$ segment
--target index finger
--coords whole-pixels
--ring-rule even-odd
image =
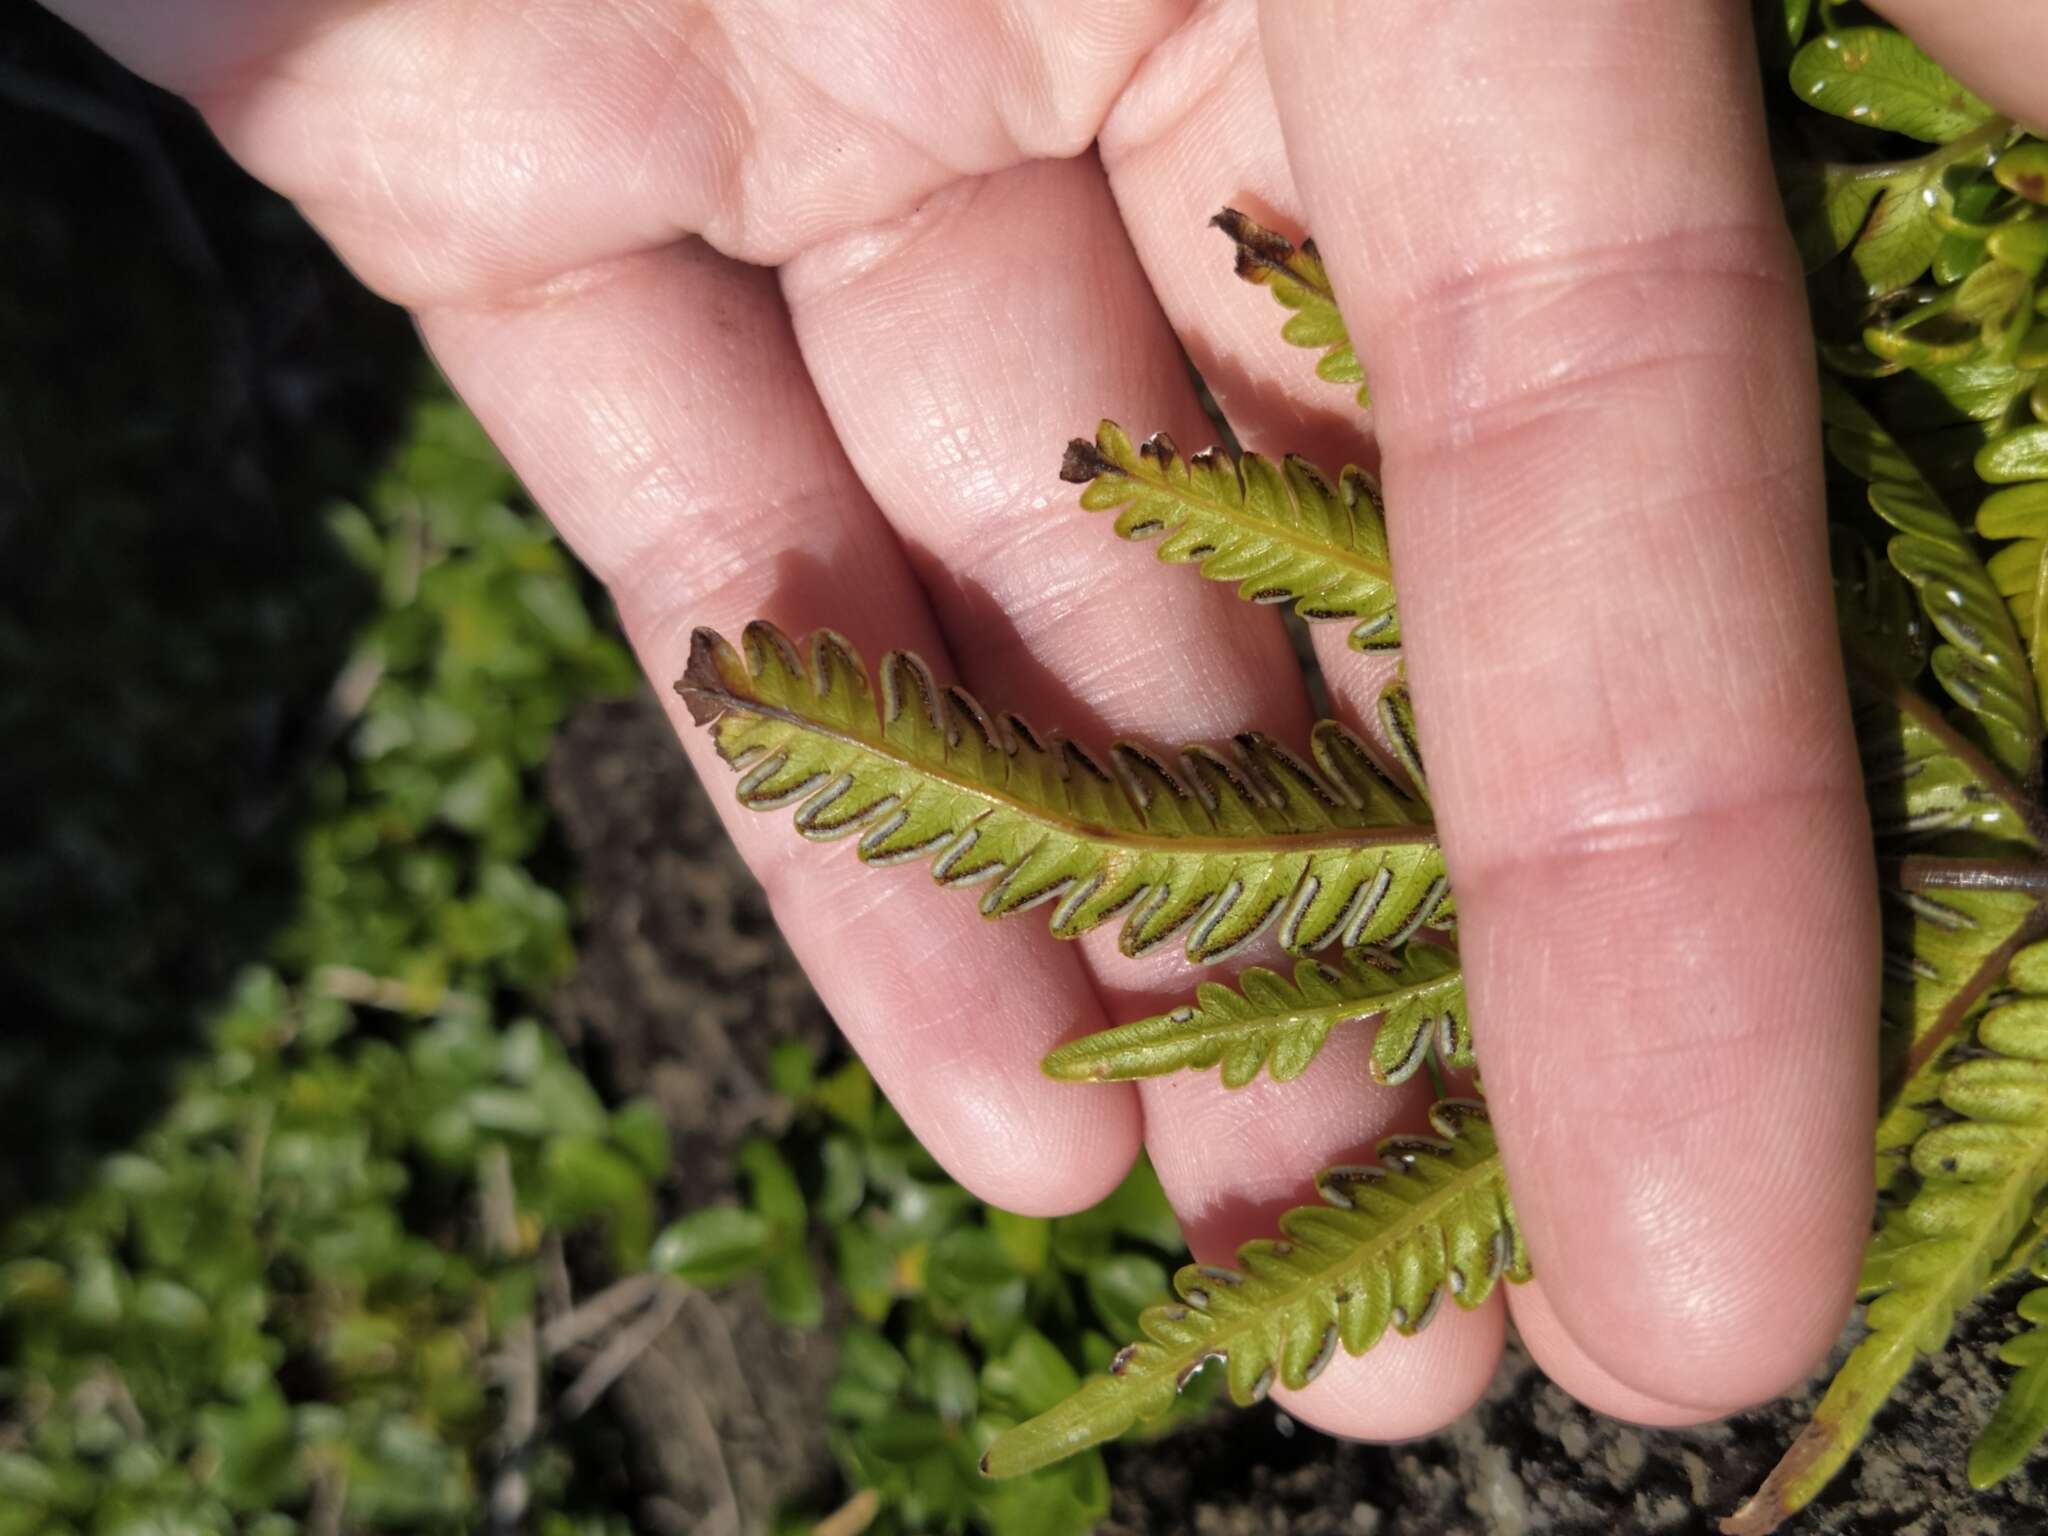
[[[1772,187],[1746,11],[1728,0],[1650,7],[1610,0],[1557,9],[1499,0],[1344,7],[1287,2],[1264,7],[1264,42],[1294,171],[1373,384],[1411,679],[1461,920],[1475,1034],[1516,1201],[1548,1302],[1585,1353],[1624,1385],[1713,1414],[1771,1395],[1805,1373],[1834,1337],[1848,1306],[1868,1211],[1878,963],[1871,853],[1829,596],[1812,349],[1799,277]]]

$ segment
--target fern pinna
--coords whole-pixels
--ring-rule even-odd
[[[1825,1486],[1919,1354],[1942,1346],[1958,1310],[2020,1268],[2047,1279],[2048,1125],[2048,813],[2040,798],[2048,645],[2048,149],[1961,87],[1896,30],[1843,24],[1844,6],[1786,4],[1784,110],[1802,115],[1801,158],[1780,164],[1821,342],[1838,598],[1887,907],[1877,1225],[1864,1270],[1868,1330],[1783,1463],[1723,1529],[1771,1531]],[[1402,684],[1382,694],[1376,741],[1324,721],[1301,753],[1255,734],[1166,756],[1125,743],[1100,756],[983,705],[902,652],[866,664],[829,631],[798,642],[759,622],[732,643],[700,631],[679,689],[757,809],[789,807],[808,838],[851,837],[865,862],[926,861],[942,885],[979,886],[990,917],[1042,906],[1065,938],[1115,920],[1130,956],[1178,939],[1193,959],[1218,962],[1269,931],[1299,959],[1291,976],[1257,965],[1172,1009],[1062,1046],[1044,1064],[1055,1078],[1099,1081],[1214,1068],[1228,1086],[1299,1076],[1334,1030],[1373,1026],[1376,1081],[1474,1067],[1449,890]],[[1061,1405],[1000,1435],[983,1465],[995,1477],[1028,1472],[1160,1415],[1204,1362],[1219,1360],[1237,1402],[1310,1381],[1333,1357],[1427,1325],[1444,1300],[1469,1308],[1529,1270],[1483,1103],[1441,1097],[1426,1132],[1386,1139],[1374,1165],[1332,1169],[1274,1239],[1246,1244],[1233,1268],[1191,1264],[1141,1320],[1143,1335]],[[1379,487],[1365,471],[1141,441],[1107,421],[1068,447],[1059,473],[1126,538],[1310,621],[1340,622],[1363,651],[1397,646],[1400,632]],[[1291,311],[1282,334],[1318,355],[1317,373],[1367,399],[1364,377],[1318,256],[1227,208],[1213,220],[1234,244],[1238,271]],[[2012,1470],[2048,1429],[2048,1326],[2006,1346],[2019,1374],[1969,1462],[1980,1485]],[[1930,146],[1914,157],[1883,159],[1876,126]],[[2048,1325],[2047,1287],[2020,1302],[2021,1320]]]

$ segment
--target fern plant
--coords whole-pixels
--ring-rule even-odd
[[[2048,811],[2041,799],[2048,650],[2048,149],[1948,77],[1903,35],[1836,3],[1787,0],[1785,110],[1802,118],[1802,158],[1780,158],[1789,214],[1810,272],[1832,481],[1837,596],[1886,899],[1883,1105],[1874,1149],[1881,1209],[1864,1270],[1868,1331],[1778,1469],[1723,1529],[1769,1532],[1824,1487],[1918,1355],[1942,1346],[1959,1308],[2040,1256],[2048,1175]],[[1099,755],[981,704],[900,651],[869,669],[842,638],[822,630],[800,643],[757,622],[735,644],[700,630],[679,690],[758,810],[788,807],[807,838],[851,837],[865,862],[927,861],[940,884],[983,887],[980,910],[993,918],[1042,905],[1062,938],[1116,921],[1128,956],[1179,939],[1194,960],[1219,962],[1269,930],[1299,959],[1291,978],[1256,965],[1175,1008],[1060,1047],[1044,1063],[1055,1078],[1099,1081],[1214,1068],[1228,1086],[1298,1077],[1334,1030],[1372,1027],[1375,1080],[1475,1066],[1449,889],[1402,682],[1382,693],[1376,741],[1325,720],[1300,753],[1255,733],[1162,757],[1124,742]],[[1439,1097],[1426,1130],[1383,1141],[1375,1164],[1326,1170],[1319,1196],[1227,1266],[1188,1265],[1106,1372],[994,1441],[982,1466],[996,1477],[1026,1473],[1158,1417],[1211,1359],[1239,1404],[1312,1380],[1333,1358],[1427,1326],[1444,1301],[1472,1308],[1529,1268],[1483,1101]],[[1397,646],[1399,627],[1381,498],[1372,475],[1133,437],[1107,421],[1069,445],[1059,472],[1122,536],[1312,622],[1342,622],[1359,650]],[[1317,355],[1317,374],[1367,397],[1364,376],[1317,253],[1225,208],[1213,221],[1235,246],[1237,271],[1289,310],[1284,337]],[[2006,1347],[2018,1376],[1969,1463],[1979,1484],[2005,1474],[2048,1432],[2048,1327]],[[1932,147],[1889,160],[1875,126]],[[2020,1303],[2024,1321],[2048,1324],[2046,1288]]]

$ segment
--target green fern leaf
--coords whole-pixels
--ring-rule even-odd
[[[1978,507],[1975,523],[1979,535],[2007,542],[1986,565],[1995,586],[2010,605],[2018,632],[2027,644],[2041,708],[2048,711],[2048,393],[2036,388],[2033,392],[2042,420],[1996,433],[1977,453],[1973,465],[1978,477],[1996,487]],[[2039,327],[2048,332],[2048,320]],[[2024,384],[2025,375],[2013,380]]]
[[[2014,1309],[2021,1320],[2033,1326],[2004,1342],[1999,1351],[2001,1361],[2018,1368],[1992,1417],[1970,1448],[1967,1469],[1969,1481],[1978,1490],[1990,1487],[2014,1471],[2048,1435],[2048,1286],[2028,1290]],[[2029,1269],[2036,1278],[2048,1279],[2048,1251],[2036,1245]]]
[[[1258,734],[1238,736],[1233,753],[1193,745],[1180,752],[1178,775],[1137,746],[1116,745],[1107,769],[1061,736],[1041,738],[1015,716],[992,717],[963,690],[939,687],[921,660],[897,651],[882,660],[879,704],[860,659],[844,639],[821,629],[807,641],[808,659],[775,627],[756,621],[743,632],[744,656],[709,630],[698,630],[679,692],[740,776],[738,798],[755,810],[794,805],[798,830],[820,841],[858,833],[858,856],[882,864],[927,858],[942,885],[990,884],[980,910],[994,917],[1053,902],[1052,931],[1069,938],[1121,915],[1123,952],[1140,955],[1187,929],[1186,952],[1197,961],[1220,960],[1277,922],[1282,946],[1301,954],[1331,944],[1401,943],[1425,922],[1448,922],[1452,906],[1429,809],[1394,785],[1359,740],[1333,721],[1316,726],[1311,765]]]
[[[2001,978],[2017,947],[2024,942],[2039,899],[2022,892],[1993,890],[1910,891],[1886,882],[1881,1030],[1884,1093],[1875,1137],[1877,1189],[1888,1190],[1905,1170],[1911,1150],[1938,1116],[1950,1045],[1966,1036],[1968,1022]]]
[[[1987,104],[1954,79],[1903,34],[1887,27],[1836,28],[1804,45],[1794,57],[1789,73],[1793,89],[1814,107],[1863,125],[1935,143],[1948,143],[1990,123],[1996,115]]]
[[[1305,240],[1300,247],[1234,209],[1224,207],[1210,222],[1224,232],[1236,246],[1236,272],[1242,279],[1267,287],[1277,302],[1293,312],[1280,333],[1292,345],[1322,351],[1315,369],[1319,377],[1333,383],[1356,385],[1356,401],[1362,408],[1370,405],[1369,387],[1313,240]]]
[[[1128,541],[1159,537],[1158,559],[1171,563],[1198,562],[1203,577],[1238,583],[1240,597],[1256,603],[1292,602],[1307,621],[1353,620],[1349,643],[1362,651],[1394,647],[1399,635],[1383,511],[1376,482],[1356,466],[1344,469],[1335,487],[1309,462],[1291,454],[1279,465],[1253,452],[1235,461],[1216,448],[1185,458],[1163,432],[1137,447],[1115,422],[1103,421],[1093,442],[1077,438],[1069,444],[1061,469],[1062,480],[1085,486],[1080,505],[1091,511],[1120,510],[1114,531]]]
[[[1275,1381],[1297,1390],[1318,1376],[1340,1345],[1353,1356],[1373,1348],[1389,1326],[1408,1334],[1427,1326],[1446,1292],[1462,1308],[1478,1307],[1500,1279],[1523,1280],[1529,1269],[1484,1107],[1472,1101],[1445,1100],[1430,1111],[1435,1136],[1395,1137],[1380,1143],[1378,1166],[1331,1168],[1317,1182],[1326,1205],[1295,1209],[1281,1218],[1282,1239],[1253,1241],[1240,1250],[1238,1268],[1188,1265],[1175,1276],[1176,1300],[1148,1308],[1140,1320],[1144,1338],[1120,1351],[1107,1374],[1092,1378],[1062,1404],[1000,1435],[981,1464],[992,1477],[1018,1476],[1109,1439],[1171,1407],[1181,1386],[1209,1359],[1223,1358],[1231,1396],[1241,1405],[1257,1401]]]
[[[1896,855],[1882,860],[1884,966],[1880,1033],[1883,1091],[1875,1140],[1877,1188],[1890,1188],[1937,1105],[1948,1052],[2005,969],[2039,898],[2025,890],[1941,886],[1943,854],[1964,855],[1974,868],[2003,857],[2022,862],[2040,848],[2038,814],[2005,774],[1918,694],[1901,684],[1851,668],[1860,684],[1855,718],[1867,792],[1880,852]],[[1869,591],[1846,592],[1838,569],[1837,594],[1849,629],[1851,602],[1861,599],[1866,609],[1897,616],[1898,596],[1882,590],[1898,581],[1889,571],[1868,571]],[[1852,660],[1863,654],[1850,642]]]
[[[1910,1202],[1890,1210],[1866,1266],[1866,1290],[1878,1293],[1865,1312],[1867,1334],[1835,1377],[1806,1429],[1755,1495],[1721,1526],[1727,1536],[1755,1536],[1771,1530],[1817,1495],[1847,1459],[1877,1411],[1920,1353],[1936,1351],[1947,1341],[1957,1311],[1978,1294],[2025,1227],[2048,1180],[2048,997],[2026,996],[1990,1008],[1978,1022],[1977,1043],[1987,1054],[1952,1064],[1941,1082],[1940,1104],[1953,1118],[1926,1131],[1913,1146],[1910,1164],[1923,1183]],[[2048,972],[2048,955],[2026,952],[2015,968],[2031,978]]]
[[[2020,853],[2041,847],[2040,812],[1998,765],[1913,689],[1894,686],[1859,697],[1855,711],[1859,750],[1875,835],[1885,850],[1932,849],[1948,852]]]
[[[1092,1034],[1052,1050],[1042,1065],[1049,1076],[1068,1081],[1128,1080],[1220,1065],[1224,1086],[1242,1088],[1267,1067],[1276,1082],[1294,1080],[1314,1060],[1334,1027],[1380,1018],[1370,1070],[1383,1085],[1407,1081],[1433,1050],[1444,1064],[1462,1070],[1474,1065],[1461,971],[1453,951],[1418,941],[1384,967],[1359,954],[1339,966],[1306,959],[1297,964],[1292,981],[1266,968],[1250,967],[1231,984],[1203,983],[1193,1002],[1160,1015]]]
[[[1915,588],[1925,613],[1944,642],[1932,651],[1933,672],[1951,697],[1970,714],[1995,760],[2022,780],[2031,783],[2036,772],[2041,731],[2040,707],[2028,660],[2010,611],[1969,540],[1932,485],[1879,422],[1835,380],[1823,378],[1822,397],[1828,447],[1839,461],[1869,483],[1868,503],[1898,532],[1887,548],[1892,563]]]
[[[2021,1320],[2034,1326],[2004,1342],[1999,1351],[2001,1361],[2018,1368],[1992,1417],[1971,1447],[1966,1471],[1975,1488],[1988,1488],[2015,1470],[2048,1435],[2048,1286],[2026,1292],[2015,1309]],[[2036,1279],[2048,1279],[2048,1212],[2038,1210],[1995,1283],[2026,1268]],[[2037,997],[2048,996],[2048,945],[2036,945],[2020,952],[2014,959],[2010,975],[2015,988]]]

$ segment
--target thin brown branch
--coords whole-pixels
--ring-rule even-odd
[[[567,1313],[551,1320],[541,1331],[539,1341],[543,1354],[549,1357],[558,1356],[597,1336],[647,1305],[661,1287],[661,1276],[642,1272],[616,1282]]]
[[[589,1411],[618,1378],[639,1361],[674,1321],[682,1309],[687,1292],[681,1285],[671,1283],[662,1289],[657,1300],[630,1326],[619,1331],[584,1369],[560,1400],[559,1418],[570,1421]]]
[[[1982,859],[1916,855],[1879,861],[1881,882],[1908,892],[1927,893],[1942,891],[2006,891],[2048,897],[2048,861],[1989,858]]]
[[[2048,935],[2048,904],[2037,905],[2002,944],[1990,953],[1944,1007],[1931,1027],[1915,1040],[1896,1077],[1896,1083],[1908,1083],[1946,1048],[1983,996],[1995,986],[2005,972],[2015,952]]]
[[[529,1312],[510,1323],[500,1361],[506,1396],[505,1417],[500,1436],[501,1458],[491,1486],[489,1505],[492,1528],[506,1533],[522,1527],[528,1510],[530,1489],[523,1467],[526,1451],[537,1432],[540,1420],[538,1352],[533,1319]],[[487,1239],[494,1253],[505,1260],[518,1257],[521,1249],[516,1195],[509,1155],[501,1143],[493,1143],[482,1153],[479,1171],[481,1216]]]
[[[862,1488],[836,1510],[813,1526],[812,1536],[859,1536],[868,1529],[880,1511],[880,1496],[873,1488]]]

